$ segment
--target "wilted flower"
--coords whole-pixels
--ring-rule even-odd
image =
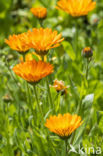
[[[25,80],[29,82],[37,82],[48,75],[50,75],[53,71],[53,66],[50,64],[42,61],[38,61],[38,62],[34,60],[31,61],[23,62],[22,62],[13,67],[13,72],[14,70],[15,74],[21,77]]]
[[[93,56],[93,52],[91,48],[89,47],[85,47],[82,52],[84,57],[89,58]]]
[[[42,7],[37,7],[39,8],[31,8],[30,10],[33,14],[34,16],[40,19],[42,19],[46,17],[47,15],[47,9]]]
[[[91,0],[59,0],[57,3],[57,7],[55,8],[63,10],[72,16],[76,17],[77,16],[83,16],[88,14],[88,12],[89,12],[95,8],[96,4],[96,2],[94,2]]]
[[[15,35],[15,34],[11,36],[10,34],[8,41],[7,39],[5,39],[5,43],[7,43],[10,47],[11,48],[14,50],[18,51],[19,52],[25,52],[31,48],[25,43],[28,41],[27,33],[21,33],[23,34]]]
[[[60,45],[60,41],[61,42],[65,39],[61,38],[61,34],[57,34],[57,31],[52,31],[52,29],[48,28],[43,29],[43,28],[38,29],[34,28],[33,31],[28,31],[29,45],[30,47],[35,49],[36,53],[42,56],[47,54],[49,49],[57,47]]]
[[[57,80],[54,80],[53,88],[54,87],[55,88],[57,92],[61,92],[62,96],[63,94],[67,94],[67,89],[68,87],[63,84],[65,83],[61,80],[62,81]]]
[[[59,114],[58,116],[50,116],[50,118],[46,120],[45,126],[50,130],[50,131],[55,133],[63,139],[67,139],[72,133],[74,131],[82,124],[81,117],[75,114],[76,115],[72,115],[68,113],[67,113],[63,115]]]

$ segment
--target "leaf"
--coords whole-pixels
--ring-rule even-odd
[[[85,97],[82,101],[82,110],[81,110],[84,117],[85,117],[85,121],[89,119],[91,117],[92,113],[92,110],[91,112],[92,109],[91,110],[93,102],[94,98],[94,94],[90,94],[86,96]]]
[[[90,94],[86,96],[85,97],[82,102],[82,104],[83,104],[85,109],[90,108],[92,105],[94,98],[94,94]]]
[[[69,56],[72,60],[73,62],[76,58],[76,56],[74,51],[70,43],[66,41],[65,40],[62,44],[64,48],[64,49]]]

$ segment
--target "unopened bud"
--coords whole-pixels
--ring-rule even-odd
[[[84,57],[87,58],[89,58],[93,56],[93,52],[91,48],[89,47],[85,47],[82,52]]]

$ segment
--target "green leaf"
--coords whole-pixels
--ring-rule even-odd
[[[72,60],[73,62],[76,58],[76,56],[71,44],[69,42],[65,41],[61,44],[63,45],[64,49],[69,56]]]
[[[87,120],[91,117],[92,113],[91,110],[94,98],[94,94],[90,94],[86,96],[85,97],[82,102],[82,112],[84,113],[81,113],[85,115],[82,115],[86,118],[84,119]]]
[[[85,108],[86,109],[91,107],[94,99],[94,94],[90,94],[86,96],[85,97],[83,100],[83,102],[82,102]]]

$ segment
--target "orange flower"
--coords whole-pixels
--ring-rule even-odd
[[[52,31],[52,29],[48,28],[44,29],[42,28],[38,29],[34,28],[33,31],[28,31],[29,45],[30,47],[35,49],[36,53],[42,56],[47,54],[48,50],[52,48],[58,47],[60,44],[60,42],[64,40],[63,37],[61,40],[61,34],[57,34],[57,31]]]
[[[62,95],[65,94],[67,94],[67,88],[69,87],[64,86],[64,82],[61,80],[62,81],[55,80],[53,86],[56,90],[58,92],[60,92],[61,90]]]
[[[31,61],[23,62],[22,62],[13,67],[13,72],[14,70],[15,74],[21,77],[25,80],[29,82],[37,82],[48,75],[50,75],[53,71],[53,66],[50,64],[42,61],[38,61],[38,62],[34,60]]]
[[[83,56],[87,58],[89,58],[93,56],[93,52],[91,48],[89,47],[85,47],[83,50]]]
[[[33,14],[34,16],[40,19],[42,19],[46,17],[47,15],[47,9],[42,7],[37,7],[39,8],[31,8],[30,10]]]
[[[6,38],[5,43],[6,43],[14,50],[21,52],[25,52],[29,49],[31,48],[26,44],[26,43],[28,39],[27,37],[27,33],[21,33],[23,34],[15,35],[15,34],[11,36],[10,34],[8,41]]]
[[[34,52],[30,52],[26,54],[25,57],[25,61],[30,61],[35,59],[35,61],[37,57],[37,60],[41,60],[41,57]],[[22,63],[23,61],[23,57],[21,55],[20,60]],[[47,58],[48,57],[44,56],[44,60],[46,63]]]
[[[74,131],[84,122],[81,121],[81,117],[76,115],[72,115],[68,113],[67,113],[63,115],[59,114],[58,116],[50,116],[50,119],[47,119],[45,125],[48,129],[49,128],[50,131],[55,133],[59,136],[64,139],[69,137],[72,133]]]
[[[88,14],[88,12],[89,12],[95,8],[96,4],[96,2],[94,2],[91,0],[59,0],[57,4],[57,8],[56,6],[57,9],[62,9],[63,10],[72,16],[76,17],[77,16],[83,16]]]

